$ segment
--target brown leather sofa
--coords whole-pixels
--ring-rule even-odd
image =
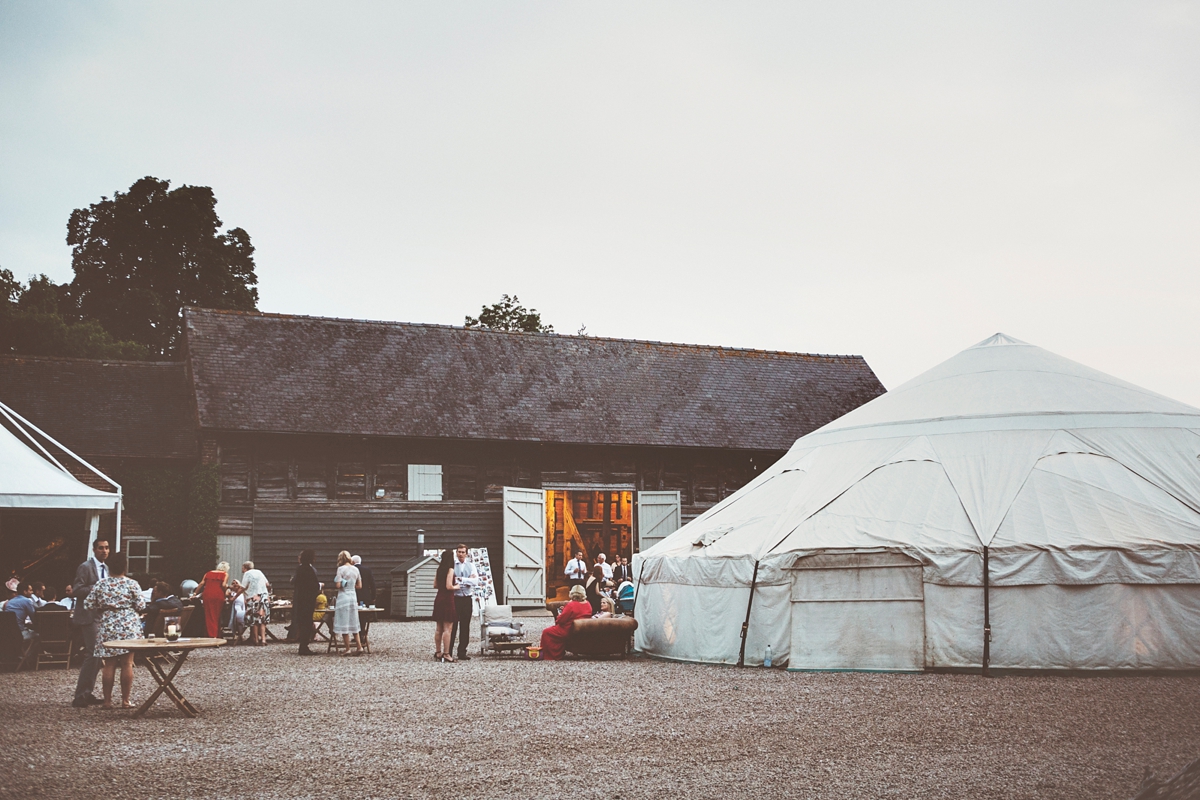
[[[637,620],[630,616],[593,619],[589,618],[579,619],[574,622],[565,644],[565,650],[576,655],[589,656],[624,656],[628,654],[633,634],[638,626]],[[556,615],[565,602],[549,602],[546,607]]]

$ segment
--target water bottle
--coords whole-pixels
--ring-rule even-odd
[[[772,665],[772,650],[769,644],[766,647],[764,659],[763,663],[764,667],[770,668]]]

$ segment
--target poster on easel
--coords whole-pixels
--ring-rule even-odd
[[[474,607],[473,616],[478,616],[482,608],[496,604],[496,597],[491,566],[487,548],[468,548],[468,557],[475,565],[477,573],[477,582],[473,589]]]

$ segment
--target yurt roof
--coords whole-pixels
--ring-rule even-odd
[[[895,436],[923,432],[939,432],[1077,427],[1200,427],[1200,410],[1065,358],[999,332],[898,387],[844,415],[797,442],[796,444]]]
[[[1011,551],[1009,561],[999,563],[999,578],[1023,582],[1127,582],[1200,580],[1200,411],[999,333],[797,441],[790,452],[751,483],[643,554],[644,558],[671,557],[778,559],[838,549],[899,549],[933,568],[937,582],[976,582],[982,546]],[[1113,549],[1136,557],[1096,555]],[[712,563],[709,570],[731,569]]]

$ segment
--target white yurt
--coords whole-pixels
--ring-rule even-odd
[[[635,558],[639,650],[657,657],[700,662],[762,664],[769,648],[774,664],[802,670],[919,670],[945,668],[1073,669],[1200,669],[1200,411],[999,333],[799,440],[783,458],[738,492]]]

